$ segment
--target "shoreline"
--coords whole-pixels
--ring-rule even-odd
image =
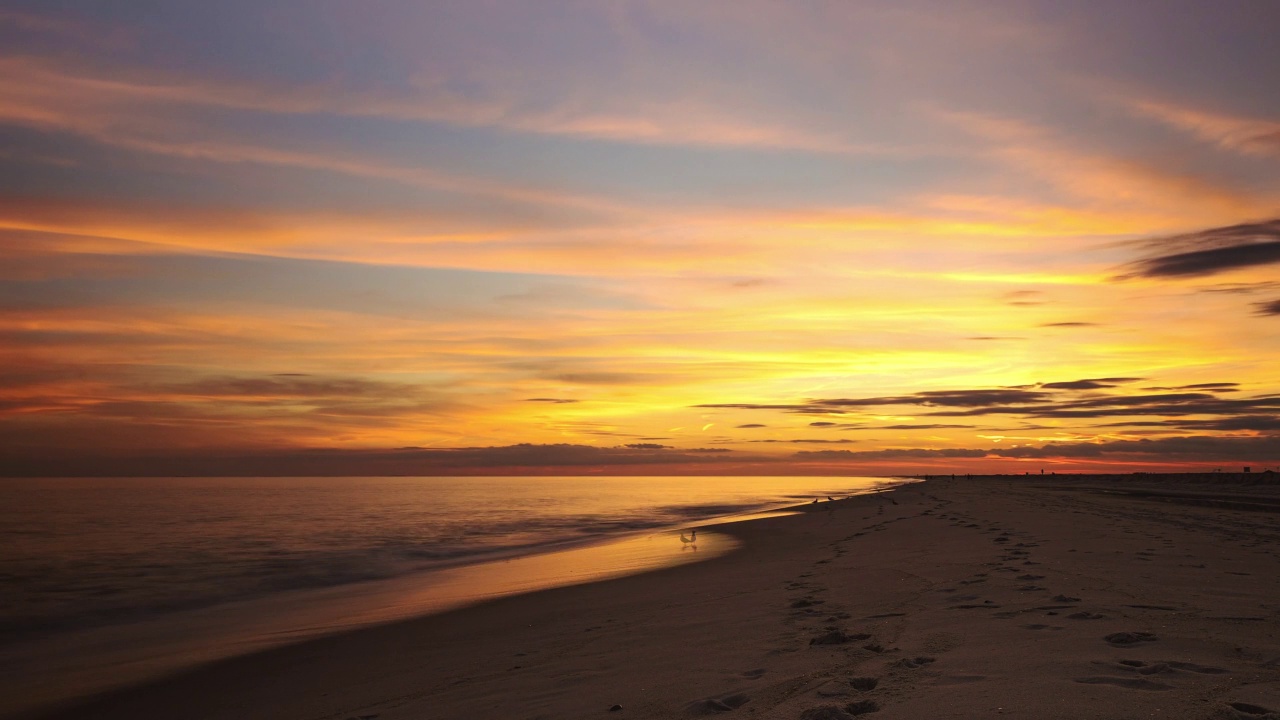
[[[799,508],[799,514],[717,526],[743,544],[738,551],[704,562],[492,600],[445,613],[334,635],[218,662],[41,716],[47,718],[321,718],[592,717],[622,705],[619,717],[681,718],[711,713],[766,717],[852,717],[850,708],[877,705],[877,718],[1011,716],[1054,718],[1124,718],[1159,713],[1186,718],[1266,717],[1238,707],[1280,708],[1279,536],[1268,513],[1228,507],[1162,503],[1067,482],[1060,476],[937,480],[898,487],[895,491]],[[1277,494],[1273,486],[1239,488],[1248,497]]]
[[[727,525],[796,512],[794,502],[770,504],[735,514],[703,518],[688,524],[629,531],[513,549],[476,558],[448,562],[400,576],[324,587],[289,590],[270,595],[194,608],[136,622],[112,624],[18,641],[0,650],[0,667],[8,677],[0,681],[0,718],[30,717],[53,708],[76,704],[94,696],[151,683],[207,665],[328,636],[435,615],[501,597],[593,582],[709,560],[734,549],[738,542],[718,530]],[[708,528],[691,548],[679,543],[680,528]],[[911,480],[885,479],[895,485]]]
[[[437,615],[500,598],[628,576],[686,564],[708,561],[737,547],[735,540],[717,532],[703,533],[695,549],[681,548],[678,530],[666,528],[598,537],[519,550],[474,562],[455,562],[395,577],[324,587],[283,591],[273,595],[195,608],[136,622],[112,624],[20,641],[0,651],[0,667],[14,668],[28,661],[40,671],[20,678],[22,685],[0,680],[0,719],[34,716],[50,707],[73,704],[96,695],[154,682],[207,665],[322,638]],[[16,686],[29,695],[57,698],[58,702],[37,701],[28,708],[14,702]],[[78,648],[90,648],[96,653],[91,661],[76,657]],[[734,521],[712,519],[700,527],[716,528]],[[747,517],[782,515],[782,510],[751,513]],[[658,548],[655,540],[671,540]]]

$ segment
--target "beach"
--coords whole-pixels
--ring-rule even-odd
[[[1280,487],[1260,475],[1192,478],[1053,476],[934,479],[884,493],[804,506],[801,513],[709,527],[741,544],[722,556],[635,575],[502,598],[442,613],[338,634],[207,664],[180,674],[22,718],[149,720],[153,718],[229,719],[676,718],[707,716],[832,720],[868,714],[878,718],[1280,718]]]

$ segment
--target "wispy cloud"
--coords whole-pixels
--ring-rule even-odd
[[[1131,101],[1130,106],[1135,113],[1158,121],[1170,127],[1185,132],[1198,139],[1215,145],[1223,149],[1247,155],[1280,155],[1280,121],[1240,117],[1148,100]]]
[[[1230,187],[1199,174],[1158,167],[1138,159],[1096,153],[1073,147],[1047,127],[1017,119],[980,113],[944,110],[938,112],[940,118],[955,125],[988,144],[993,157],[1011,170],[1049,184],[1059,192],[1065,205],[1142,215],[1148,228],[1159,225],[1173,228],[1213,218],[1248,216],[1271,210],[1271,200],[1242,189]]]
[[[894,148],[852,144],[838,136],[760,122],[693,99],[643,101],[611,112],[569,104],[536,110],[523,98],[502,96],[495,88],[489,98],[454,93],[444,84],[424,78],[410,88],[351,89],[330,83],[308,86],[218,82],[151,71],[129,74],[118,69],[110,73],[29,56],[0,59],[0,71],[10,80],[0,85],[0,116],[7,120],[74,130],[105,140],[111,139],[103,130],[108,125],[118,132],[127,117],[140,117],[125,111],[140,104],[160,108],[180,106],[230,109],[289,115],[331,115],[402,120],[642,144],[746,148],[849,154],[893,152]],[[184,149],[135,142],[134,148],[181,154]],[[68,111],[89,108],[103,114],[113,110],[118,116],[76,117]],[[184,152],[217,154],[217,148],[187,147]]]

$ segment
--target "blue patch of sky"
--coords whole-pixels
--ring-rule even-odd
[[[188,73],[215,77],[269,75],[289,81],[302,82],[313,80],[326,69],[313,58],[339,56],[341,28],[336,24],[322,22],[324,18],[302,3],[276,7],[273,13],[271,5],[247,0],[222,0],[215,3],[161,0],[135,0],[125,3],[103,3],[90,0],[15,0],[12,7],[36,14],[81,19],[105,29],[124,28],[132,37],[127,49],[109,47],[96,50],[75,43],[75,52],[95,55],[103,61],[131,62],[172,73]],[[305,28],[311,53],[288,42],[278,23],[290,21]]]
[[[424,65],[406,60],[424,60],[428,64],[451,59],[454,65],[465,64],[471,52],[490,53],[494,50],[559,62],[567,54],[563,41],[572,41],[575,47],[601,53],[617,46],[603,35],[605,15],[577,11],[568,3],[489,6],[469,3],[425,3],[402,0],[352,4],[333,0],[265,3],[254,0],[199,2],[192,0],[137,0],[127,3],[103,3],[90,0],[15,0],[11,6],[31,13],[79,18],[107,28],[118,27],[133,30],[134,43],[127,53],[112,49],[109,54],[173,72],[220,78],[255,78],[302,84],[333,80],[361,87],[401,85]],[[93,49],[81,47],[76,50],[88,53]],[[567,62],[577,61],[571,51]]]
[[[218,183],[207,183],[191,189],[191,178],[184,178],[171,161],[162,169],[153,166],[155,156],[126,151],[72,134],[0,125],[0,191],[57,198],[90,198],[102,200],[177,200],[202,194],[206,200],[217,200]]]
[[[285,214],[308,212],[374,214],[385,211],[430,217],[434,228],[460,230],[510,224],[551,228],[593,220],[581,210],[454,192],[445,187],[433,190],[397,181],[317,169],[246,162],[225,162],[152,154],[109,146],[73,135],[14,127],[0,127],[0,192],[73,200],[120,203],[123,211],[136,202],[148,206],[176,206],[180,209],[202,208]]]
[[[922,185],[965,176],[969,165],[960,158],[870,155],[852,156],[775,149],[669,146],[515,133],[493,128],[462,128],[430,123],[323,115],[282,115],[220,109],[202,118],[236,143],[238,135],[264,149],[332,157],[365,164],[427,171],[548,192],[621,197],[637,202],[689,204],[800,206],[883,202]],[[437,203],[458,213],[469,203],[445,188],[430,189],[398,181],[321,169],[271,167],[265,164],[168,157],[111,148],[72,136],[9,127],[0,131],[0,147],[15,149],[0,174],[0,188],[53,195],[183,202],[207,206],[229,204],[247,208],[365,210],[401,208],[422,210],[434,195]],[[507,199],[500,214],[514,221],[549,223],[566,210],[553,207],[526,207]],[[473,210],[493,214],[494,199],[475,199]],[[75,167],[42,163],[42,156],[77,160]],[[199,144],[201,138],[175,141]]]
[[[101,305],[155,305],[214,307],[301,308],[425,320],[482,315],[521,316],[585,308],[621,310],[641,309],[639,300],[574,278],[545,275],[389,266],[274,258],[190,256],[144,256],[125,259],[128,266],[109,277],[66,277],[43,280],[0,281],[0,309],[62,308]]]
[[[766,199],[782,205],[824,204],[856,198],[860,202],[877,202],[949,174],[957,178],[964,172],[964,159],[913,155],[849,155],[774,148],[668,145],[519,132],[489,127],[468,128],[429,122],[320,114],[274,114],[222,109],[209,111],[203,119],[225,133],[251,138],[263,147],[339,157],[396,168],[420,168],[464,178],[482,178],[522,188],[669,202],[755,203]],[[411,201],[416,193],[404,192],[402,197]],[[358,182],[368,184],[377,180],[362,178]]]

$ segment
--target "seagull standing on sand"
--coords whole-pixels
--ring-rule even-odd
[[[687,536],[682,532],[680,536],[680,539],[682,543],[682,548],[691,546],[696,548],[697,536],[696,538],[697,533],[696,529],[691,531],[689,536]]]

